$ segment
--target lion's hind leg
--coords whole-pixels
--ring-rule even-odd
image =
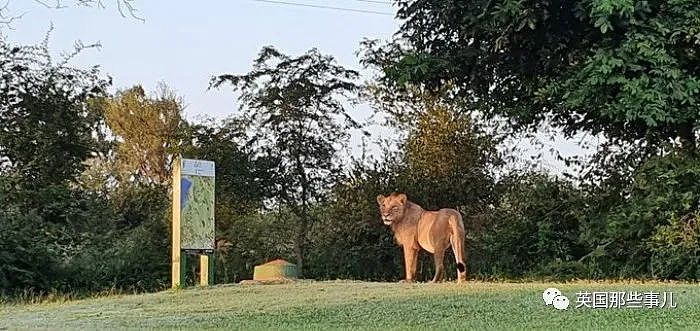
[[[444,261],[445,249],[437,249],[433,255],[434,256],[435,268],[435,274],[433,280],[430,282],[435,283],[442,281],[442,280],[444,276]]]
[[[457,267],[457,282],[460,283],[467,280],[467,273],[466,266],[464,258],[463,237],[461,239],[456,236],[451,237],[452,248],[455,256]]]
[[[456,217],[452,217],[451,224],[452,232],[450,236],[450,240],[457,265],[457,283],[465,282],[467,279],[467,273],[465,261],[465,254],[464,245],[465,233],[461,218],[461,215]]]

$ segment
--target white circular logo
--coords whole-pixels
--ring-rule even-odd
[[[545,303],[545,305],[550,305],[554,302],[553,301],[556,296],[560,296],[562,294],[558,289],[554,288],[548,288],[546,289],[545,289],[542,295],[542,297]]]
[[[566,310],[569,305],[569,299],[565,296],[561,295],[557,295],[553,300],[553,306],[558,310]]]

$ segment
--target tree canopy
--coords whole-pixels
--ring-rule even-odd
[[[100,118],[89,111],[88,100],[104,94],[109,81],[100,75],[96,68],[85,70],[68,67],[66,63],[86,46],[77,47],[75,51],[60,61],[54,62],[45,43],[35,46],[12,45],[0,36],[0,157],[1,173],[18,176],[39,187],[49,184],[62,183],[75,177],[83,168],[82,162],[96,152],[98,147],[92,137],[100,123]]]
[[[100,102],[96,102],[97,107],[104,115],[105,120],[112,134],[118,139],[117,145],[117,158],[116,162],[121,176],[128,180],[132,178],[139,181],[161,183],[167,183],[170,179],[171,164],[178,153],[182,144],[182,132],[185,128],[182,117],[183,101],[170,89],[166,85],[160,84],[155,94],[151,96],[147,95],[141,86],[135,86],[129,89],[119,92],[112,98],[104,99]]]
[[[397,18],[403,22],[393,41],[387,44],[370,41],[365,42],[365,63],[383,69],[382,80],[398,88],[407,83],[436,88],[448,83],[453,85],[461,100],[491,118],[504,117],[516,128],[535,128],[544,121],[549,121],[569,135],[579,132],[602,133],[610,138],[625,141],[640,140],[655,146],[679,137],[690,151],[696,147],[695,135],[700,114],[697,101],[700,96],[700,60],[698,56],[700,9],[694,0],[639,1],[584,0],[570,1],[529,1],[505,0],[447,1],[435,0],[415,1],[399,0]]]

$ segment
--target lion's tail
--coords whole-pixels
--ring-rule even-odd
[[[450,240],[456,261],[457,265],[458,273],[458,278],[466,280],[465,250],[464,249],[465,229],[461,214],[459,212],[455,212],[450,216],[449,221],[451,231]]]

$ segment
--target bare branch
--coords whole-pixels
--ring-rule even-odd
[[[23,13],[19,15],[8,15],[7,13],[7,9],[9,5],[10,1],[11,0],[7,0],[5,3],[0,6],[0,26],[5,26],[10,29],[13,29],[11,24],[16,20],[17,20],[23,17],[26,13]]]
[[[52,9],[60,9],[68,7],[63,5],[62,5],[60,0],[55,0],[55,6],[48,3],[42,0],[34,0],[35,2],[40,4],[47,8]]]
[[[12,29],[11,23],[23,17],[26,13],[26,12],[19,15],[13,15],[9,13],[8,7],[11,1],[12,0],[0,0],[0,31],[3,28],[7,28]],[[137,15],[138,10],[134,4],[139,0],[114,0],[120,15],[126,18],[127,16],[145,22],[145,19]],[[65,5],[63,0],[33,0],[33,2],[43,7],[50,9],[60,9],[67,8],[69,5]],[[104,0],[73,0],[74,6],[79,6],[103,9],[106,8]]]
[[[106,8],[103,3],[102,0],[77,0],[77,4],[83,6],[91,7],[94,5],[95,5],[99,8],[103,8],[102,9]]]
[[[131,17],[141,21],[145,21],[145,19],[141,17],[137,16],[137,8],[133,5],[137,0],[115,0],[116,5],[119,12],[122,17],[127,17],[127,15]],[[106,8],[102,0],[76,0],[77,4],[81,6],[92,7],[94,6],[102,9]]]
[[[116,0],[120,13],[122,17],[126,17],[122,8],[125,7],[132,18],[134,18],[138,20],[145,21],[145,19],[141,17],[136,16],[136,12],[139,11],[134,7],[133,2],[136,0]]]

